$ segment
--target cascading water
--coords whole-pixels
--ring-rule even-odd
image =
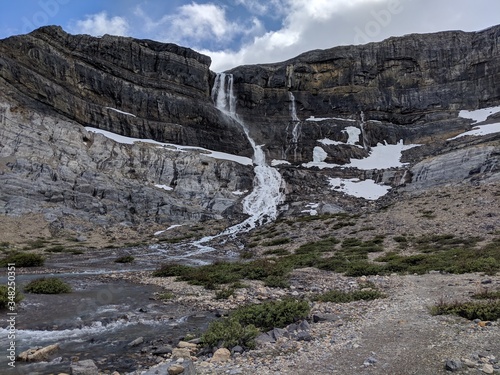
[[[297,159],[297,155],[298,139],[300,135],[300,127],[301,123],[300,120],[297,115],[296,108],[296,103],[295,98],[292,92],[290,91],[287,93],[289,94],[290,104],[290,111],[292,119],[292,123],[293,127],[292,130],[292,134],[291,147],[293,147],[294,159],[295,160]],[[287,152],[290,148],[290,146],[287,150]],[[288,126],[287,129],[288,131]]]
[[[363,111],[362,110],[360,114],[361,120],[360,125],[362,140],[363,148],[366,150],[368,150],[366,134],[364,128],[365,120],[365,116]]]
[[[262,149],[262,145],[257,145],[250,135],[248,129],[241,119],[236,115],[236,98],[233,91],[233,76],[219,73],[216,78],[212,92],[212,98],[216,106],[219,110],[239,124],[242,128],[254,152],[253,160],[255,176],[253,183],[253,191],[243,199],[243,212],[250,216],[242,222],[228,228],[222,232],[214,236],[205,237],[190,244],[196,247],[196,250],[182,254],[184,259],[188,258],[191,256],[212,252],[216,249],[204,244],[222,236],[228,236],[243,232],[249,231],[257,226],[276,219],[278,212],[278,206],[283,200],[283,195],[281,191],[282,181],[281,175],[276,169],[269,166],[266,162],[265,155]]]
[[[243,222],[227,229],[223,234],[231,234],[250,230],[269,221],[276,219],[278,212],[277,206],[283,201],[283,195],[281,191],[282,180],[279,172],[274,168],[267,165],[264,152],[261,145],[256,145],[255,141],[252,139],[246,126],[236,113],[236,99],[233,92],[233,76],[220,73],[216,78],[212,94],[212,96],[217,108],[238,123],[243,129],[254,152],[253,158],[255,175],[253,191],[243,200],[243,211],[251,216]]]

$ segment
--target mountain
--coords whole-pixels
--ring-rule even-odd
[[[259,182],[260,168],[275,168],[280,173],[280,212],[284,216],[334,212],[381,206],[407,192],[416,193],[447,184],[474,184],[496,182],[500,179],[499,147],[500,99],[500,26],[473,33],[456,31],[391,38],[379,43],[311,51],[284,62],[235,67],[221,76],[210,71],[210,58],[190,49],[171,44],[106,35],[101,38],[67,34],[59,27],[50,26],[0,41],[0,212],[5,218],[37,214],[56,228],[84,232],[96,227],[152,227],[213,220],[223,227],[252,215],[245,200]],[[259,148],[265,156],[265,164],[249,161]],[[466,135],[478,124],[485,135]],[[222,108],[229,99],[234,107]]]

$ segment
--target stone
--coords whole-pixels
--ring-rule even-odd
[[[273,343],[277,341],[275,339],[271,334],[267,333],[263,333],[258,336],[257,337],[255,340],[258,345],[264,345],[262,344]]]
[[[194,343],[187,342],[183,341],[180,341],[177,345],[178,348],[186,348],[191,350],[195,350],[197,349],[197,345]]]
[[[172,350],[172,358],[179,358],[190,359],[191,357],[191,353],[189,349],[185,348],[176,348]]]
[[[296,336],[296,339],[299,341],[310,341],[313,339],[309,332],[307,331],[299,331]]]
[[[476,362],[473,361],[469,359],[464,359],[463,361],[464,365],[465,365],[470,368],[472,368],[476,367]]]
[[[310,330],[310,326],[308,322],[305,320],[303,320],[299,325],[299,329],[304,331],[308,331]]]
[[[70,371],[71,375],[98,375],[98,368],[94,362],[95,361],[88,359],[90,360],[81,360],[70,365]]]
[[[225,348],[218,348],[220,349],[216,350],[211,359],[211,362],[213,363],[217,363],[226,362],[230,360],[231,354],[229,350]]]
[[[135,347],[140,345],[145,342],[143,337],[140,337],[132,341],[127,344],[127,347]]]
[[[244,349],[240,346],[238,345],[234,347],[231,350],[231,352],[232,354],[236,353],[240,353],[240,354],[244,352]]]
[[[59,344],[55,344],[40,348],[33,348],[23,352],[18,355],[18,360],[26,362],[32,362],[47,361],[51,355],[59,350]]]
[[[171,354],[173,350],[174,349],[170,346],[166,345],[159,347],[151,352],[153,353],[151,354],[158,355]]]
[[[171,375],[178,375],[183,373],[184,371],[184,366],[183,366],[179,364],[172,364],[168,369],[168,374]]]
[[[494,372],[494,368],[492,364],[487,363],[482,366],[481,371],[486,374],[493,374]]]
[[[461,369],[462,368],[462,364],[461,361],[452,359],[453,360],[446,360],[445,365],[445,369],[448,371],[455,372]]]

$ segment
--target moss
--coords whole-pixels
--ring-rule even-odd
[[[470,320],[478,319],[487,321],[492,320],[496,320],[500,318],[500,300],[492,300],[494,301],[468,302],[459,302],[457,301],[448,303],[441,301],[430,309],[431,314],[436,315],[455,315],[463,317]]]

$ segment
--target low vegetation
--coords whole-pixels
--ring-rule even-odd
[[[117,263],[130,263],[134,261],[134,256],[128,255],[127,256],[123,256],[118,258],[113,262]]]
[[[9,306],[8,302],[12,301],[9,297],[9,291],[7,285],[0,285],[0,310],[3,310],[8,308]],[[25,297],[20,293],[18,289],[16,289],[14,293],[14,298],[13,302],[18,303]]]
[[[15,264],[16,267],[36,267],[44,265],[45,258],[39,254],[20,252],[16,252],[10,254],[6,257],[0,261],[0,267],[6,267],[10,263]]]
[[[479,319],[485,321],[490,321],[500,319],[500,300],[496,299],[497,300],[479,301],[473,301],[461,302],[457,301],[446,303],[448,302],[441,301],[430,309],[431,314],[436,315],[455,315],[463,317],[470,320]]]
[[[290,324],[302,319],[308,316],[310,309],[309,304],[305,301],[298,301],[291,299],[284,299],[286,300],[269,302],[241,307],[231,313],[229,317],[211,323],[206,331],[202,336],[202,342],[205,346],[212,347],[216,346],[230,348],[238,345],[250,349],[255,347],[255,339],[261,331],[266,331],[276,328],[283,328]]]
[[[42,278],[36,279],[30,282],[24,287],[24,291],[28,293],[41,294],[55,294],[70,293],[72,290],[70,285],[58,278],[51,277],[49,278]]]

